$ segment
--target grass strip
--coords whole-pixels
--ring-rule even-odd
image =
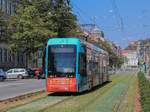
[[[131,75],[115,75],[111,77],[112,82],[97,89],[96,90],[82,95],[76,96],[73,98],[65,102],[63,102],[58,105],[52,106],[54,107],[49,107],[38,112],[112,112],[115,105],[120,99],[119,99],[122,95],[127,89],[127,87],[129,80],[133,80],[131,79]]]

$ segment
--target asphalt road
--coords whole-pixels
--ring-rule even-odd
[[[14,97],[22,95],[29,93],[35,92],[40,90],[44,90],[45,88],[45,80],[29,79],[24,79],[22,80],[7,80],[3,82],[0,82],[0,101],[3,100]]]

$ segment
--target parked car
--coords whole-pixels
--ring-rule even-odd
[[[42,72],[42,68],[32,68],[33,72],[34,70],[35,78],[38,78],[38,80],[41,76]]]
[[[6,73],[2,70],[4,69],[0,69],[0,81],[4,81],[6,78]]]
[[[30,76],[28,75],[30,74],[28,74],[26,69],[22,68],[14,68],[16,69],[11,69],[6,72],[6,77],[9,78],[15,78],[22,79]]]
[[[28,68],[26,69],[29,76],[29,78],[34,78],[35,77],[35,73],[32,69]]]

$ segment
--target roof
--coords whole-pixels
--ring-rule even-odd
[[[135,50],[122,50],[121,53],[123,55],[128,55],[129,53],[138,52]]]
[[[51,45],[64,44],[68,44],[73,45],[71,44],[78,45],[81,43],[86,44],[88,48],[89,47],[95,49],[95,50],[103,53],[108,53],[99,47],[95,45],[80,39],[76,37],[71,37],[69,38],[50,38],[47,43],[47,45]]]
[[[47,43],[47,45],[51,45],[62,44],[79,44],[80,43],[80,39],[75,37],[72,37],[68,38],[50,38]]]

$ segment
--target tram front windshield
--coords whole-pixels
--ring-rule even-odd
[[[75,76],[76,62],[76,50],[75,45],[50,45],[48,48],[48,75],[51,76],[62,77],[66,77]]]

